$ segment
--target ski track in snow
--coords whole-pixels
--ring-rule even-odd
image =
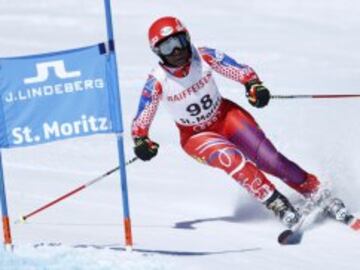
[[[114,174],[85,190],[31,218],[26,224],[11,224],[15,247],[13,253],[0,249],[0,270],[78,269],[95,270],[125,269],[140,270],[164,269],[211,270],[239,268],[269,270],[358,269],[360,253],[359,236],[340,224],[330,221],[317,224],[307,231],[301,245],[294,247],[281,247],[276,242],[276,236],[284,229],[267,210],[253,200],[227,176],[221,172],[193,162],[179,148],[177,130],[162,105],[152,126],[151,137],[161,145],[159,155],[150,163],[137,161],[127,167],[134,238],[134,253],[124,252],[121,200],[118,176]],[[157,60],[148,47],[147,30],[152,20],[163,15],[174,15],[180,17],[188,27],[195,44],[218,48],[242,62],[251,65],[274,94],[326,94],[359,93],[360,77],[359,34],[360,22],[358,1],[313,0],[245,1],[200,0],[180,4],[176,1],[162,0],[154,1],[135,0],[131,1],[112,1],[115,39],[118,57],[125,137],[126,157],[133,157],[129,126],[136,112],[139,95],[147,75]],[[250,107],[244,97],[244,90],[235,83],[216,76],[221,93],[242,105],[252,113],[279,150],[330,185],[336,194],[343,198],[353,212],[360,214],[358,195],[360,188],[360,143],[359,100],[308,100],[272,101],[267,108],[260,110]],[[111,135],[100,135],[26,148],[2,151],[10,217],[12,221],[109,170],[117,165],[116,141]],[[102,0],[27,0],[0,0],[0,56],[4,57],[57,51],[94,44],[106,39],[103,5]],[[272,178],[280,189],[296,201],[300,198],[276,179]]]

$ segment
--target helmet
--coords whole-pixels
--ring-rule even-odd
[[[151,49],[155,52],[156,52],[155,48],[157,44],[172,35],[178,34],[181,33],[185,33],[186,36],[188,40],[189,43],[190,41],[190,37],[188,31],[184,25],[180,22],[180,20],[174,17],[166,16],[168,17],[162,17],[156,20],[150,27],[148,32],[148,36]]]

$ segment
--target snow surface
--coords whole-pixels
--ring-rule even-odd
[[[26,214],[78,186],[102,174],[117,165],[116,143],[113,135],[100,135],[22,149],[2,150],[9,210],[15,247],[13,253],[0,249],[0,270],[77,269],[97,270],[118,269],[148,270],[155,269],[246,269],[277,270],[336,269],[351,270],[358,269],[360,254],[359,236],[333,221],[322,223],[307,232],[301,246],[281,247],[276,242],[277,234],[283,229],[282,225],[223,172],[196,163],[185,155],[179,147],[177,131],[165,109],[161,107],[152,128],[151,137],[161,144],[159,155],[151,162],[145,163],[138,161],[127,167],[135,252],[129,253],[124,251],[121,198],[118,175],[113,175],[59,204],[30,218],[26,224],[13,224],[19,215]],[[179,1],[169,0],[133,0],[129,1],[112,1],[122,100],[124,114],[126,155],[129,160],[133,155],[129,127],[137,108],[138,98],[148,71],[156,64],[157,59],[148,48],[147,29],[152,21],[162,15],[176,15],[189,27],[194,43],[220,49],[239,60],[254,67],[265,83],[276,94],[315,94],[360,93],[360,33],[359,0],[276,0]],[[343,198],[353,212],[360,213],[358,194],[360,190],[360,157],[357,152],[360,148],[360,123],[358,119],[360,100],[307,100],[273,101],[266,109],[258,110],[250,107],[245,100],[243,87],[218,76],[218,83],[224,95],[240,103],[253,114],[277,147],[288,156],[332,186],[337,194]],[[14,56],[55,51],[90,45],[106,39],[103,4],[102,0],[0,0],[0,56]],[[297,201],[299,196],[272,177],[281,190]]]

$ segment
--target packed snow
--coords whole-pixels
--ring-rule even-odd
[[[159,155],[150,162],[137,161],[127,166],[131,216],[133,225],[134,252],[125,252],[119,175],[115,174],[52,207],[33,216],[24,224],[14,224],[20,215],[24,215],[113,168],[118,165],[116,141],[114,135],[101,135],[18,149],[2,150],[5,179],[14,245],[13,253],[0,248],[0,270],[77,269],[97,270],[120,269],[145,270],[158,269],[215,269],[246,269],[279,270],[334,269],[353,270],[358,269],[360,253],[359,235],[334,221],[321,222],[307,231],[301,245],[285,247],[279,245],[276,240],[278,233],[284,228],[276,218],[248,195],[241,187],[222,172],[197,163],[183,153],[179,145],[177,130],[163,105],[158,112],[150,133],[152,139],[160,143]],[[118,1],[112,0],[115,39],[118,59],[125,134],[126,158],[133,158],[130,124],[136,112],[138,99],[148,73],[158,60],[148,47],[147,30],[152,21],[163,15],[178,16],[189,29],[194,43],[216,48],[253,67],[273,94],[329,94],[360,93],[360,35],[360,4],[355,0],[337,1],[333,0],[223,1],[216,0],[180,1],[168,0],[148,1],[144,0]],[[343,198],[351,211],[360,215],[360,204],[357,198],[360,191],[360,144],[359,99],[307,100],[274,100],[265,108],[260,110],[250,107],[245,98],[243,86],[217,76],[217,80],[223,95],[239,103],[252,113],[278,149],[333,188],[335,194]],[[16,56],[64,50],[90,45],[106,40],[103,0],[0,0],[0,57]],[[270,177],[282,191],[296,202],[300,197],[276,179]]]

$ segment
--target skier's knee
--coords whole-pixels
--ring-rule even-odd
[[[225,148],[222,148],[218,149],[212,153],[209,157],[209,164],[215,167],[222,169],[231,175],[235,174],[236,172],[240,170],[245,166],[246,162],[246,160],[242,153],[237,149],[233,147],[229,147]]]

